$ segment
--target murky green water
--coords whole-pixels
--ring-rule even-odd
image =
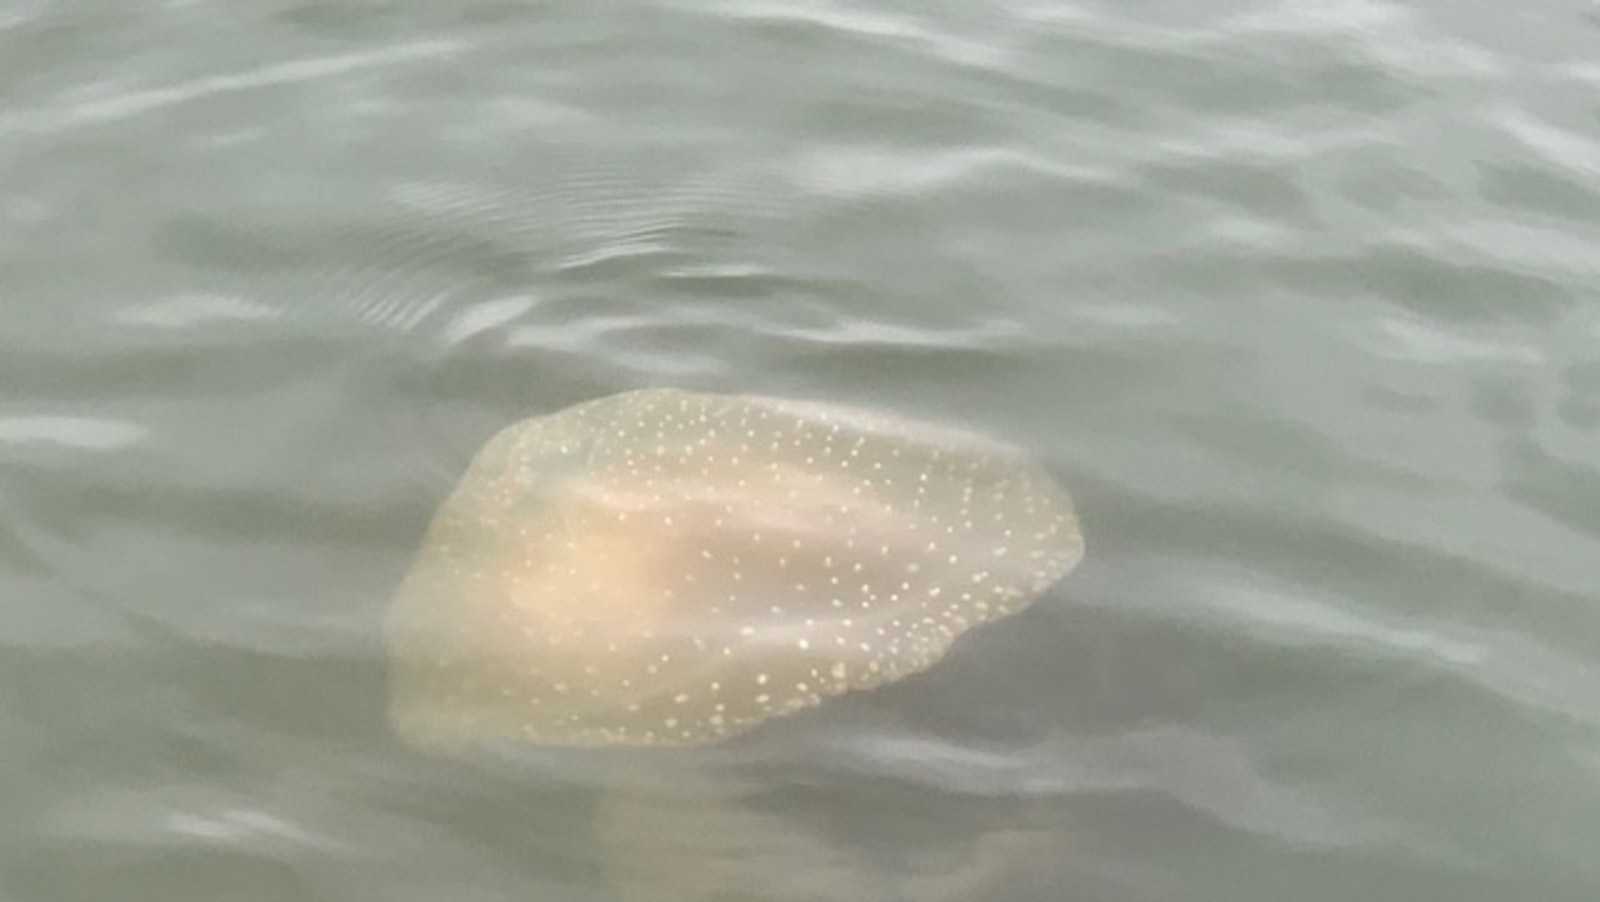
[[[0,797],[0,899],[963,900],[1595,899],[1600,885],[1600,186],[1600,20],[1586,4],[1146,3],[49,3],[20,0],[0,9]],[[1075,494],[1090,552],[1080,568],[1026,613],[968,634],[936,669],[881,691],[844,697],[711,751],[566,752],[544,749],[482,761],[437,760],[399,744],[384,719],[383,614],[433,512],[483,440],[507,423],[620,390],[656,385],[867,403],[1030,447]]]

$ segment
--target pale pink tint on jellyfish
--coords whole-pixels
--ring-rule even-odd
[[[1081,560],[1084,544],[1070,500],[1055,480],[1016,448],[965,432],[847,407],[765,398],[654,389],[618,394],[510,425],[489,441],[435,517],[414,567],[397,593],[385,625],[390,671],[390,717],[399,735],[416,746],[449,752],[505,739],[552,746],[698,745],[715,742],[847,691],[870,689],[928,668],[968,629],[1022,610]]]

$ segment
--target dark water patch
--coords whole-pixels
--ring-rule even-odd
[[[1600,541],[1600,525],[1594,522],[1593,513],[1600,508],[1600,469],[1595,468],[1593,458],[1567,459],[1549,452],[1530,441],[1517,441],[1508,446],[1506,456],[1509,467],[1503,484],[1511,496],[1584,535]]]
[[[73,512],[36,521],[38,528],[51,531],[61,540],[82,542],[109,526],[138,524],[145,532],[173,535],[206,535],[240,541],[325,541],[376,549],[403,547],[416,536],[427,517],[430,500],[425,497],[381,499],[327,499],[308,493],[298,496],[241,486],[225,489],[186,484],[173,480],[132,485],[121,479],[77,475],[70,479],[40,480],[19,496],[35,511]]]
[[[1262,261],[1260,265],[1285,288],[1316,284],[1320,293],[1355,292],[1385,301],[1444,322],[1467,323],[1504,322],[1547,324],[1554,322],[1576,303],[1573,287],[1563,279],[1535,272],[1520,272],[1491,264],[1449,259],[1423,249],[1391,245],[1373,247],[1360,254],[1322,258],[1291,258]]]
[[[31,843],[23,857],[8,868],[12,875],[7,884],[30,898],[45,900],[98,898],[121,887],[134,886],[165,897],[235,898],[241,884],[251,887],[249,898],[265,900],[302,900],[330,898],[316,891],[314,881],[303,873],[304,864],[276,855],[234,848],[202,837],[195,838],[186,848],[154,849],[110,843],[87,843],[71,839]]]
[[[1145,167],[1143,174],[1153,188],[1208,198],[1253,214],[1289,221],[1302,219],[1311,214],[1311,197],[1296,181],[1294,174],[1282,165],[1242,162],[1227,162],[1208,159],[1185,164],[1160,162]]]
[[[1540,215],[1557,217],[1589,225],[1600,223],[1600,192],[1596,192],[1592,182],[1547,167],[1507,161],[1503,162],[1486,162],[1479,167],[1479,190],[1484,199],[1502,207],[1525,210]]]

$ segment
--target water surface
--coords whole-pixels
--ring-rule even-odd
[[[993,900],[1595,899],[1600,818],[1600,273],[1600,23],[1585,3],[989,3],[167,3],[20,2],[0,12],[0,785],[0,894],[8,898],[523,899],[691,898]],[[409,751],[386,724],[381,619],[435,511],[483,441],[511,422],[649,385],[812,399],[888,409],[1024,446],[1072,491],[1091,549],[1082,566],[1024,613],[966,636],[927,674],[788,718],[705,754],[528,755],[471,764]]]

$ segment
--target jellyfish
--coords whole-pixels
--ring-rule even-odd
[[[385,621],[392,725],[404,741],[431,750],[460,753],[495,741],[555,746],[701,746],[723,741],[847,692],[870,690],[933,666],[965,631],[1023,610],[1082,559],[1083,539],[1068,496],[1050,474],[1015,447],[968,432],[853,407],[753,396],[647,389],[614,395],[513,424],[491,437],[436,515],[415,563],[397,593]]]

